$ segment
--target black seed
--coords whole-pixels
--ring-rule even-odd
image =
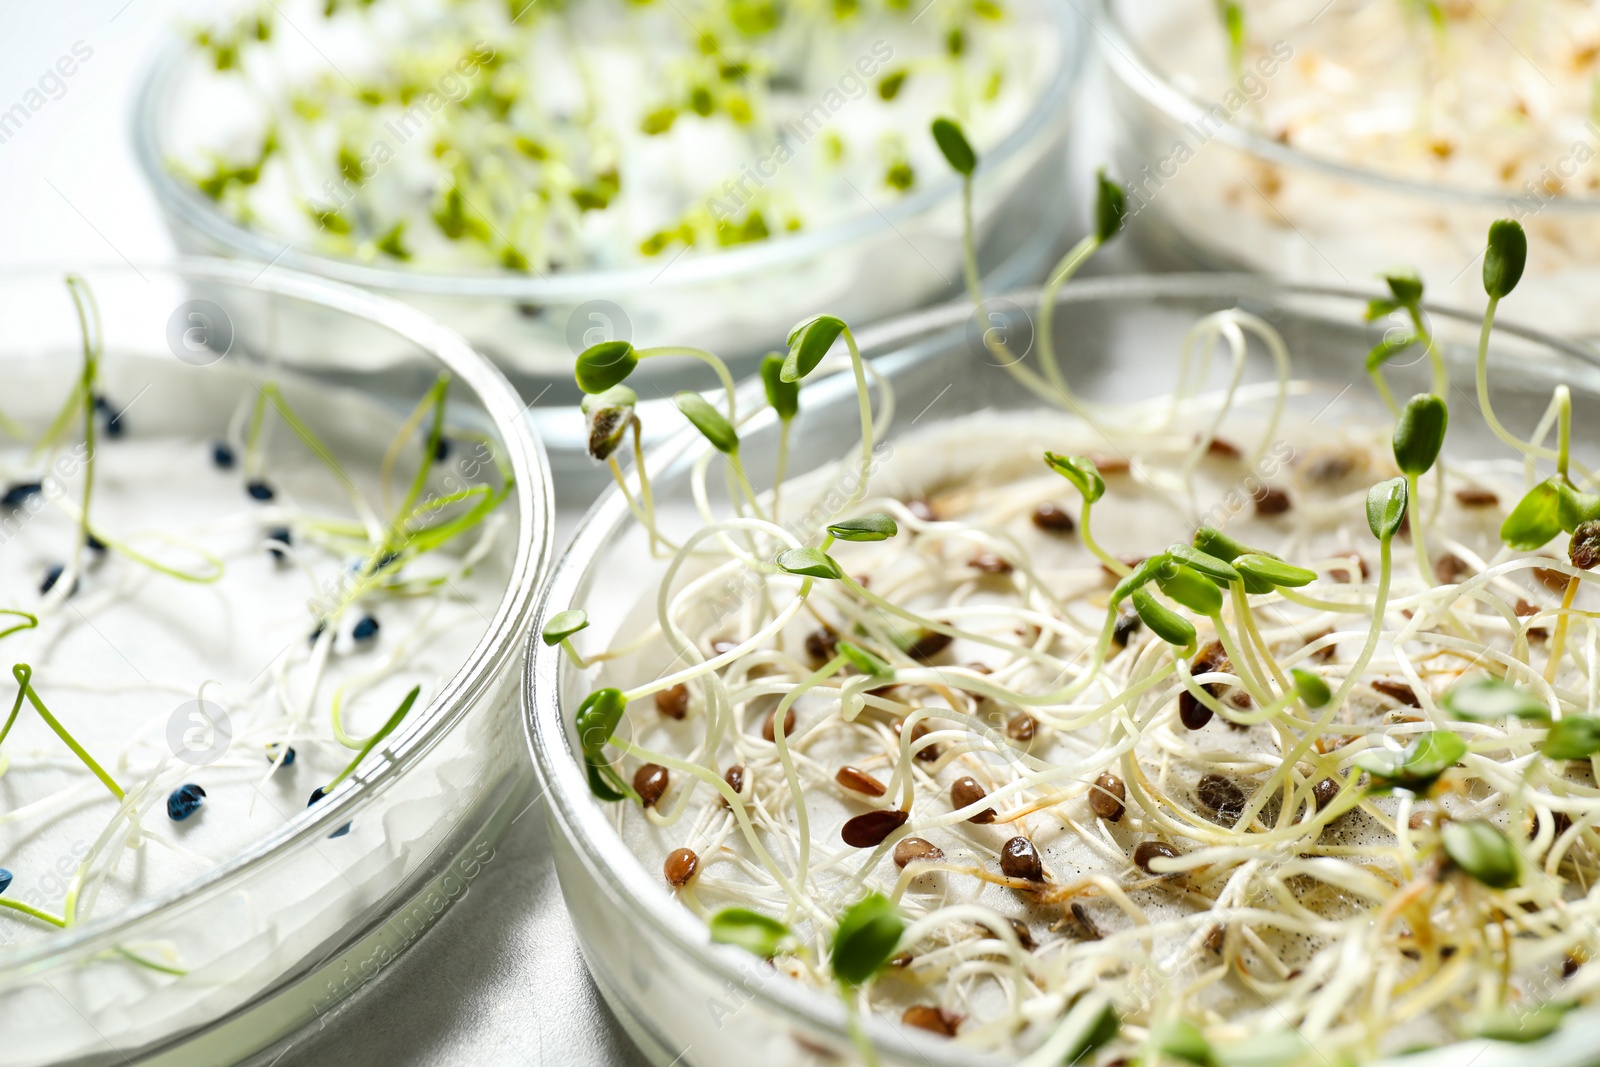
[[[318,787],[311,793],[307,807],[310,807],[328,795],[323,787]]]
[[[217,468],[225,470],[233,469],[236,464],[236,455],[233,449],[227,442],[219,441],[213,443],[212,450],[212,461]]]
[[[948,635],[932,631],[926,631],[906,649],[907,654],[914,659],[925,662],[942,652],[953,642],[953,638]]]
[[[86,536],[85,544],[88,549],[98,554],[103,554],[108,550],[108,546],[101,540],[91,533]]]
[[[272,487],[265,481],[260,479],[250,480],[246,487],[248,495],[256,500],[264,502],[273,500],[276,494]]]
[[[813,665],[819,666],[833,658],[837,650],[837,639],[832,631],[825,628],[821,628],[808,632],[805,639],[806,652]]]
[[[53,564],[48,568],[40,586],[41,595],[48,594],[57,584],[64,573],[64,564]],[[67,595],[71,596],[77,592],[79,584],[75,576],[72,586]]]
[[[1120,613],[1114,626],[1113,635],[1113,644],[1120,648],[1126,647],[1133,634],[1137,632],[1142,626],[1142,621],[1136,613],[1130,611]]]
[[[276,762],[280,751],[284,752],[281,767],[293,766],[296,758],[296,750],[291,746],[282,746],[277,743],[271,743],[266,746],[268,762]]]
[[[450,442],[442,436],[435,445],[433,457],[436,463],[442,463],[446,461],[450,453]]]
[[[13,510],[23,505],[31,497],[42,492],[42,482],[33,482],[17,483],[11,486],[0,499],[0,506]]]
[[[285,549],[292,544],[292,536],[289,527],[276,527],[269,531],[267,537],[267,549],[270,555],[278,562],[283,562],[287,558]]]
[[[197,784],[190,783],[179,786],[167,798],[167,812],[171,821],[183,821],[192,815],[201,805],[206,794],[205,790]]]
[[[373,639],[379,631],[380,625],[374,616],[367,615],[357,622],[352,631],[352,637],[358,641],[365,641]]]

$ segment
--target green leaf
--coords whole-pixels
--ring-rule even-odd
[[[1365,321],[1371,322],[1383,318],[1404,306],[1397,301],[1389,299],[1377,298],[1369,301],[1364,314]]]
[[[1501,1008],[1482,1017],[1476,1029],[1477,1036],[1490,1040],[1515,1043],[1525,1043],[1544,1039],[1559,1029],[1570,1006],[1555,1004],[1545,1004],[1529,1009]]]
[[[1310,708],[1319,708],[1325,706],[1331,698],[1332,693],[1325,681],[1318,674],[1295,667],[1291,672],[1296,690],[1302,701]]]
[[[1368,751],[1356,756],[1355,765],[1372,775],[1374,787],[1380,789],[1401,788],[1420,795],[1425,793],[1443,773],[1455,765],[1467,752],[1467,743],[1452,731],[1435,729],[1420,736],[1402,752],[1383,751]]]
[[[1532,487],[1502,523],[1500,538],[1510,548],[1520,551],[1533,551],[1544,546],[1562,531],[1559,483],[1554,479],[1548,479]]]
[[[1510,717],[1527,720],[1548,721],[1551,717],[1549,708],[1526,690],[1502,679],[1485,674],[1457,683],[1442,699],[1443,707],[1457,719],[1482,721]]]
[[[1490,888],[1504,889],[1516,886],[1521,881],[1521,863],[1516,849],[1504,834],[1487,821],[1475,819],[1462,821],[1453,820],[1446,823],[1441,831],[1441,845],[1453,863],[1464,872]]]
[[[1271,586],[1298,588],[1317,580],[1316,572],[1289,564],[1275,557],[1254,553],[1248,553],[1234,559],[1233,564],[1239,573]]]
[[[714,943],[734,945],[764,959],[770,959],[779,954],[785,944],[795,940],[793,932],[782,922],[746,908],[732,907],[717,912],[708,923],[711,939]]]
[[[1542,753],[1548,758],[1557,760],[1584,759],[1600,751],[1600,718],[1580,715],[1570,715],[1552,723],[1541,746]]]
[[[681,391],[674,396],[674,403],[685,416],[717,450],[731,455],[737,450],[739,442],[737,434],[723,414],[700,394],[687,391]]]
[[[601,393],[623,382],[637,366],[638,356],[630,342],[620,340],[603,342],[590,347],[578,356],[575,366],[575,376],[577,383],[584,392],[592,394]]]
[[[867,650],[846,640],[839,640],[836,649],[849,660],[851,664],[864,674],[875,677],[889,676],[893,674],[893,668],[884,660]]]
[[[840,541],[865,542],[881,541],[894,537],[898,531],[897,522],[890,516],[883,513],[870,513],[859,517],[842,521],[831,525],[827,528],[829,533]]]
[[[1123,227],[1127,214],[1125,190],[1108,178],[1103,168],[1097,174],[1096,237],[1100,245],[1108,242],[1118,234]]]
[[[1213,616],[1221,611],[1223,600],[1221,591],[1216,583],[1191,567],[1170,561],[1168,565],[1159,571],[1156,578],[1157,586],[1170,598],[1191,611],[1203,616]]]
[[[1147,589],[1141,588],[1131,594],[1133,607],[1141,620],[1155,635],[1175,647],[1187,649],[1195,643],[1197,635],[1194,626],[1172,610],[1159,603]]]
[[[1409,400],[1399,414],[1393,436],[1393,447],[1396,463],[1403,474],[1419,478],[1434,465],[1442,448],[1448,425],[1448,410],[1443,400],[1432,394],[1417,394]]]
[[[551,618],[542,631],[542,639],[547,646],[554,646],[589,626],[589,620],[586,612],[580,609],[569,609],[560,612]]]
[[[1070,481],[1089,504],[1097,502],[1104,494],[1106,486],[1095,463],[1090,457],[1079,455],[1065,457],[1046,451],[1043,458],[1049,467]]]
[[[1115,586],[1110,596],[1109,606],[1114,610],[1118,605],[1135,591],[1154,579],[1170,561],[1170,557],[1165,553],[1147,558],[1134,567],[1130,574],[1122,578]]]
[[[1179,1018],[1160,1028],[1153,1037],[1153,1046],[1164,1056],[1201,1067],[1212,1067],[1216,1060],[1209,1044],[1200,1028],[1188,1020]]]
[[[1586,493],[1565,482],[1557,482],[1558,515],[1561,529],[1570,534],[1574,533],[1579,525],[1600,519],[1600,495]]]
[[[761,363],[761,375],[768,402],[780,419],[785,422],[792,420],[799,411],[799,385],[797,381],[785,381],[782,376],[785,358],[777,353],[768,353]]]
[[[1511,218],[1494,221],[1489,227],[1486,251],[1482,272],[1483,283],[1486,293],[1493,298],[1503,298],[1512,292],[1520,280],[1525,266],[1527,253],[1527,237],[1520,224]]]
[[[1214,581],[1224,585],[1230,584],[1241,579],[1240,572],[1229,562],[1183,543],[1174,543],[1166,552],[1173,559],[1205,575]]]
[[[1115,1039],[1121,1028],[1120,1019],[1111,1003],[1107,1001],[1103,1003],[1084,1029],[1078,1040],[1069,1046],[1062,1060],[1063,1065],[1076,1065],[1089,1062],[1087,1057]]]
[[[614,803],[629,800],[632,792],[615,789],[608,780],[608,772],[614,775],[610,770],[609,765],[601,761],[586,759],[585,761],[588,783],[593,795],[603,802]]]
[[[881,894],[873,892],[844,911],[833,939],[830,960],[832,971],[837,979],[848,986],[860,986],[870,979],[892,956],[904,932],[905,925],[894,904]]]
[[[1246,553],[1266,554],[1234,540],[1215,528],[1204,526],[1197,529],[1193,539],[1193,546],[1202,552],[1230,563]]]
[[[828,315],[820,315],[796,325],[788,337],[789,348],[779,379],[786,383],[796,383],[808,376],[819,364],[835,342],[846,330],[846,324],[839,318]]]
[[[1260,1034],[1218,1051],[1216,1061],[1219,1067],[1289,1067],[1303,1063],[1311,1056],[1313,1049],[1298,1032],[1290,1030]]]
[[[843,571],[830,556],[816,548],[800,548],[788,550],[778,555],[776,562],[781,569],[791,574],[828,579],[840,579],[844,577]]]
[[[971,176],[977,167],[977,157],[960,126],[952,118],[940,117],[933,120],[931,127],[932,136],[944,157],[953,170],[965,177]]]
[[[583,754],[592,761],[600,760],[605,746],[611,739],[625,712],[626,701],[622,692],[615,688],[603,688],[593,692],[586,697],[577,710],[575,716],[578,737]]]
[[[1408,504],[1408,493],[1405,478],[1395,478],[1376,484],[1369,490],[1366,506],[1369,527],[1375,537],[1384,542],[1391,540],[1398,530],[1405,516]]]
[[[1383,276],[1396,304],[1402,307],[1414,307],[1420,303],[1424,294],[1424,284],[1419,275],[1412,271],[1398,271]]]
[[[1369,374],[1397,355],[1416,344],[1419,339],[1416,334],[1409,332],[1392,338],[1387,335],[1369,351],[1364,365]]]

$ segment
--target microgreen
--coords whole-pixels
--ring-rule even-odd
[[[818,315],[799,324],[791,330],[788,340],[788,349],[780,375],[780,383],[797,383],[811,374],[847,328],[842,319],[829,315]]]
[[[1216,583],[1198,571],[1186,565],[1172,563],[1157,572],[1156,583],[1163,593],[1176,602],[1199,615],[1212,616],[1220,612],[1222,605],[1222,594]]]
[[[1436,729],[1420,735],[1402,752],[1385,750],[1364,752],[1355,758],[1355,765],[1371,775],[1375,790],[1402,789],[1421,795],[1425,794],[1440,777],[1467,753],[1467,744],[1460,736],[1450,731]]]
[[[1521,881],[1521,864],[1516,848],[1504,834],[1487,821],[1473,819],[1448,821],[1441,830],[1441,844],[1446,854],[1459,869],[1490,888],[1505,889],[1516,886]]]
[[[1200,1028],[1186,1019],[1178,1018],[1157,1029],[1152,1036],[1152,1047],[1164,1056],[1200,1067],[1213,1067],[1216,1061],[1210,1045]]]
[[[637,352],[629,342],[617,340],[598,343],[588,348],[578,356],[575,366],[575,378],[580,388],[587,394],[600,394],[624,382],[636,367],[639,359]]]
[[[1494,221],[1489,228],[1487,246],[1482,271],[1483,285],[1486,293],[1493,299],[1503,299],[1515,289],[1524,271],[1528,249],[1526,235],[1519,222],[1509,219]]]
[[[1194,626],[1175,612],[1161,604],[1147,589],[1141,588],[1132,592],[1131,597],[1133,606],[1142,622],[1159,638],[1179,649],[1189,649],[1195,644],[1197,636]]]
[[[1270,586],[1296,588],[1308,585],[1318,577],[1315,571],[1289,564],[1275,557],[1256,553],[1246,553],[1235,558],[1232,563],[1240,575]]]
[[[1053,470],[1069,481],[1078,491],[1086,503],[1092,504],[1101,499],[1106,491],[1106,485],[1093,458],[1079,455],[1064,457],[1048,451],[1044,455],[1045,462]]]
[[[1543,1004],[1534,1007],[1522,1008],[1503,1007],[1487,1013],[1479,1019],[1475,1032],[1478,1037],[1507,1043],[1527,1043],[1542,1040],[1558,1030],[1571,1006],[1562,1004]]]
[[[1374,485],[1369,491],[1366,503],[1366,512],[1369,527],[1374,537],[1382,542],[1389,543],[1398,531],[1406,515],[1408,500],[1407,484],[1404,478],[1395,478]]]
[[[885,677],[893,674],[893,668],[884,660],[868,650],[846,640],[839,640],[837,644],[838,653],[860,672],[873,677]]]
[[[787,573],[815,578],[830,579],[840,579],[844,577],[844,572],[834,560],[820,549],[810,548],[798,548],[784,551],[777,556],[776,561],[778,567]]]
[[[1412,397],[1402,409],[1393,434],[1393,449],[1396,463],[1403,474],[1415,480],[1432,468],[1440,453],[1448,425],[1448,409],[1441,398],[1432,394],[1419,394]]]
[[[1551,717],[1549,708],[1525,689],[1502,679],[1487,675],[1479,675],[1456,684],[1444,696],[1441,702],[1444,708],[1458,720],[1485,721],[1508,717],[1536,721],[1548,721]]]
[[[1205,575],[1214,581],[1224,585],[1241,580],[1241,573],[1229,562],[1186,544],[1176,543],[1168,548],[1167,555],[1173,559]]]
[[[1319,675],[1300,668],[1294,668],[1291,672],[1296,691],[1301,700],[1310,708],[1319,708],[1324,706],[1331,700],[1332,694],[1327,684]]]
[[[836,979],[848,987],[858,987],[869,981],[887,962],[894,952],[904,932],[905,924],[894,904],[881,894],[871,893],[846,909],[841,916],[831,944],[830,965]]]
[[[698,393],[681,391],[672,398],[678,409],[703,436],[720,452],[731,455],[738,451],[739,438],[732,425],[714,406]]]
[[[120,802],[124,797],[124,790],[82,746],[49,710],[31,684],[33,669],[29,664],[20,663],[13,666],[13,676],[19,688],[16,699],[4,725],[0,727],[0,745],[4,742],[17,718],[24,700],[28,703],[46,724],[67,746],[73,753],[110,792]]]
[[[941,117],[932,120],[931,133],[940,151],[952,169],[964,177],[971,177],[977,166],[977,156],[957,122],[951,118]]]
[[[1551,723],[1540,750],[1546,758],[1558,760],[1585,759],[1600,752],[1600,718],[1582,715],[1569,715]]]
[[[795,418],[799,408],[799,385],[797,381],[791,381],[783,379],[784,357],[776,353],[769,353],[763,359],[760,371],[768,403],[780,419],[786,423]]]
[[[605,749],[626,711],[627,700],[619,689],[603,688],[590,693],[579,706],[575,714],[575,721],[581,754],[585,763],[590,789],[597,798],[606,802],[617,802],[638,797],[605,755]]]
[[[883,513],[871,513],[832,524],[827,527],[829,534],[840,541],[865,542],[881,541],[894,537],[898,532],[897,522],[890,516]]]
[[[732,945],[741,948],[762,959],[771,959],[784,950],[785,946],[797,943],[795,935],[784,923],[763,914],[745,908],[734,907],[724,909],[711,916],[708,925],[711,940],[715,943]]]
[[[1519,502],[1502,523],[1499,537],[1510,548],[1521,551],[1532,551],[1542,547],[1563,531],[1560,513],[1560,487],[1553,478],[1536,484]]]
[[[590,621],[586,612],[580,609],[568,609],[555,614],[544,627],[541,636],[547,646],[557,645],[589,626]]]
[[[1113,239],[1123,228],[1127,216],[1126,195],[1123,189],[1108,177],[1103,169],[1096,174],[1096,186],[1097,192],[1095,214],[1096,229],[1095,234],[1097,241],[1103,244]]]

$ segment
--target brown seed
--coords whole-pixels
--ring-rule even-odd
[[[776,742],[776,707],[766,716],[762,729],[762,737],[769,742]],[[796,720],[792,705],[785,713],[783,728],[786,739],[792,736]]]
[[[1262,486],[1253,495],[1256,514],[1263,517],[1279,516],[1289,511],[1292,505],[1289,495],[1285,490],[1276,487]]]
[[[1588,521],[1579,524],[1573,532],[1569,544],[1569,559],[1573,566],[1581,570],[1590,570],[1600,563],[1600,521]]]
[[[1097,941],[1103,939],[1103,934],[1082,902],[1074,901],[1070,907],[1071,912],[1080,929],[1080,935],[1083,940]]]
[[[1434,566],[1434,574],[1438,583],[1444,585],[1456,584],[1472,573],[1472,568],[1466,561],[1451,553],[1446,553],[1436,560]]]
[[[1031,951],[1038,947],[1029,927],[1020,920],[1011,917],[1009,921],[1021,947],[1027,951]]]
[[[911,658],[924,662],[930,660],[949,647],[954,639],[949,635],[932,631],[926,631],[905,650]]]
[[[1126,790],[1124,782],[1117,776],[1108,772],[1100,774],[1089,794],[1090,806],[1096,816],[1111,822],[1119,822],[1125,812]]]
[[[915,750],[914,758],[930,763],[938,758],[938,745],[932,744]],[[913,746],[926,737],[931,731],[926,722],[918,722],[911,730],[910,741]],[[903,731],[903,720],[897,720],[893,727],[897,736]]]
[[[1179,856],[1178,851],[1171,845],[1161,841],[1153,840],[1148,840],[1141,843],[1136,847],[1133,858],[1135,864],[1147,873],[1156,874],[1150,866],[1153,861],[1159,859],[1173,859]]]
[[[1520,617],[1530,617],[1539,613],[1541,608],[1525,598],[1519,598],[1515,608],[1516,615]]]
[[[1011,573],[1014,568],[1011,562],[998,554],[985,552],[977,554],[969,560],[968,566],[985,574],[992,575],[1003,575]]]
[[[1186,689],[1179,696],[1179,715],[1182,725],[1188,730],[1199,730],[1212,720],[1213,711]]]
[[[892,957],[889,961],[888,966],[898,969],[904,969],[909,967],[912,963],[914,958],[910,952],[901,952]]]
[[[1006,733],[1010,738],[1019,742],[1031,742],[1035,737],[1037,730],[1037,723],[1031,716],[1025,713],[1018,713],[1010,718],[1006,726]]]
[[[1034,527],[1054,533],[1071,533],[1076,529],[1076,522],[1068,510],[1052,502],[1043,502],[1036,507],[1031,517]]]
[[[1317,782],[1313,788],[1313,796],[1317,810],[1320,811],[1324,809],[1333,801],[1340,791],[1340,785],[1334,778],[1326,777]]]
[[[1115,456],[1097,452],[1090,452],[1090,458],[1094,463],[1098,471],[1103,477],[1107,477],[1127,473],[1131,468],[1131,462],[1127,457],[1120,455]]]
[[[720,656],[732,651],[738,647],[738,642],[730,639],[723,638],[713,640],[709,646],[714,656]]]
[[[980,662],[972,662],[965,665],[967,669],[979,675],[993,675],[993,670],[987,665]]]
[[[938,847],[924,839],[916,837],[907,837],[898,842],[893,852],[893,859],[897,867],[903,868],[914,862],[932,862],[942,860],[945,856]]]
[[[1238,447],[1225,439],[1218,437],[1213,437],[1207,444],[1207,454],[1216,458],[1235,460],[1239,459],[1242,454]]]
[[[1238,786],[1232,779],[1220,774],[1209,773],[1200,778],[1195,796],[1201,805],[1221,818],[1230,822],[1238,819],[1246,806],[1246,798]]]
[[[1214,953],[1220,953],[1224,947],[1225,939],[1225,930],[1221,925],[1210,927],[1204,942],[1206,948]]]
[[[807,633],[805,640],[805,647],[807,654],[813,665],[820,665],[832,659],[837,654],[837,637],[830,629],[820,628]]]
[[[1533,571],[1535,579],[1548,590],[1558,593],[1565,593],[1569,580],[1569,575],[1554,569],[1535,567]]]
[[[663,870],[665,877],[669,884],[677,888],[681,888],[694,878],[699,869],[699,859],[696,853],[688,848],[679,848],[670,853],[666,859]]]
[[[1436,830],[1448,819],[1442,813],[1432,810],[1417,810],[1412,813],[1408,821],[1408,828],[1414,831]]]
[[[1113,645],[1118,648],[1125,648],[1132,635],[1138,631],[1142,625],[1142,621],[1136,613],[1131,611],[1124,611],[1119,614],[1113,630]]]
[[[744,788],[746,775],[743,765],[734,765],[729,767],[724,776],[725,783],[736,793],[742,797],[745,792]]]
[[[1493,507],[1498,505],[1499,501],[1498,495],[1492,491],[1477,487],[1464,487],[1456,491],[1455,496],[1457,501],[1462,507],[1473,508]]]
[[[1582,960],[1572,954],[1567,954],[1564,958],[1562,963],[1561,974],[1564,979],[1572,977],[1579,970],[1582,965]]]
[[[1001,871],[1006,877],[1033,882],[1042,882],[1044,875],[1041,859],[1034,845],[1025,837],[1017,836],[1008,840],[1002,848],[1000,862]]]
[[[1253,706],[1253,700],[1247,692],[1241,689],[1230,689],[1225,700],[1230,706],[1240,710],[1250,710]],[[1230,721],[1229,726],[1236,725]]]
[[[933,522],[938,520],[937,512],[928,500],[920,498],[914,498],[905,502],[906,509],[914,518],[923,522]]]
[[[962,809],[986,799],[986,792],[974,778],[968,776],[957,779],[951,786],[951,801],[953,809]],[[996,814],[992,808],[986,808],[966,821],[976,824],[988,824],[995,820]]]
[[[849,819],[843,826],[841,833],[844,843],[856,848],[872,848],[878,845],[907,821],[909,813],[895,809],[869,811]]]
[[[1553,835],[1557,838],[1571,828],[1572,822],[1570,816],[1563,812],[1552,812]],[[1532,816],[1529,836],[1530,840],[1538,835],[1541,829],[1542,820],[1538,813],[1534,812]]]
[[[633,784],[634,791],[639,795],[644,807],[653,807],[666,791],[669,783],[669,773],[665,767],[651,763],[647,763],[640,766],[634,775]]]
[[[1352,474],[1363,464],[1362,457],[1354,453],[1346,451],[1320,451],[1309,458],[1304,468],[1305,476],[1311,482],[1322,485],[1329,485],[1341,481]]]
[[[1380,679],[1370,683],[1371,687],[1376,691],[1406,706],[1421,708],[1421,702],[1410,685],[1397,681],[1385,679]]]
[[[655,693],[655,702],[659,713],[666,717],[680,721],[686,717],[689,701],[689,693],[686,685],[681,683]]]
[[[913,1005],[904,1012],[902,1019],[903,1024],[919,1028],[943,1037],[955,1037],[963,1017],[944,1009],[928,1005]]]
[[[869,774],[851,765],[844,765],[836,772],[835,779],[842,788],[873,797],[882,797],[887,789],[881,782]]]

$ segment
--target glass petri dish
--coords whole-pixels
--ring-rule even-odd
[[[1221,40],[1211,7],[1185,0],[1094,0],[1111,113],[1104,127],[1114,171],[1130,186],[1131,231],[1155,264],[1180,269],[1251,270],[1294,283],[1365,284],[1380,273],[1406,267],[1420,272],[1433,299],[1471,306],[1483,298],[1479,275],[1483,236],[1494,219],[1516,217],[1529,232],[1528,279],[1535,283],[1512,313],[1557,334],[1592,339],[1600,335],[1600,314],[1586,297],[1600,281],[1600,197],[1535,198],[1517,192],[1436,184],[1391,176],[1380,169],[1311,154],[1258,133],[1234,118],[1247,111],[1250,99],[1272,91],[1272,78],[1250,70],[1248,92],[1225,92],[1210,100],[1185,87],[1199,83],[1194,73],[1173,68],[1174,42],[1194,32],[1197,18]],[[1293,62],[1293,40],[1279,42],[1283,62]]]
[[[191,46],[175,38],[152,64],[134,105],[133,138],[135,152],[177,246],[184,252],[268,262],[366,288],[414,305],[459,332],[500,367],[535,405],[542,438],[558,468],[583,459],[582,423],[544,418],[545,407],[569,408],[578,398],[570,373],[573,356],[589,344],[621,336],[642,347],[693,336],[704,346],[737,363],[779,346],[793,324],[826,304],[863,321],[955,296],[961,283],[961,184],[949,173],[880,209],[872,204],[839,224],[704,255],[686,255],[671,263],[542,277],[510,274],[453,274],[397,269],[317,255],[240,226],[169,169],[178,111],[200,68]],[[996,289],[1025,284],[1041,276],[1077,222],[1059,206],[1066,185],[1068,138],[1086,48],[1075,12],[1044,0],[1021,0],[1013,16],[1038,29],[1037,96],[1016,128],[986,154],[975,183],[974,206],[981,269]],[[662,393],[711,385],[675,366],[656,369]],[[401,353],[377,347],[363,355],[373,367],[391,365]]]
[[[655,862],[642,862],[618,828],[618,808],[595,801],[576,753],[575,710],[606,674],[579,670],[560,651],[533,640],[526,669],[524,714],[535,765],[546,791],[557,870],[587,963],[608,1002],[653,1063],[706,1065],[754,1061],[785,1066],[859,1062],[838,997],[789,979],[741,949],[711,944],[705,923],[674,897]],[[1287,419],[1311,418],[1338,399],[1340,419],[1356,417],[1364,404],[1374,417],[1386,417],[1363,370],[1373,327],[1362,320],[1366,303],[1377,291],[1277,284],[1254,275],[1174,274],[1073,281],[1060,293],[1055,320],[1064,372],[1078,394],[1102,401],[1135,401],[1167,389],[1185,335],[1202,315],[1239,307],[1276,327],[1289,347],[1293,378],[1311,384],[1291,402]],[[973,331],[969,306],[953,304],[884,322],[859,334],[862,353],[894,388],[897,417],[886,438],[889,449],[909,433],[926,443],[944,425],[981,413],[1022,417],[1045,409],[992,360]],[[540,624],[573,605],[589,611],[591,642],[574,638],[581,651],[615,646],[618,633],[633,634],[641,597],[651,598],[667,562],[650,558],[643,534],[618,492],[600,497],[553,568],[540,610]],[[1537,422],[1556,382],[1571,386],[1575,411],[1600,412],[1600,361],[1581,346],[1510,324],[1497,325],[1490,358],[1497,412],[1516,427]],[[820,485],[847,487],[859,428],[853,376],[847,371],[807,382],[789,451],[794,478],[824,471]],[[866,1026],[880,1063],[905,1067],[1016,1063],[1016,1058],[983,1055],[949,1040],[923,1038],[875,1017]],[[691,429],[660,444],[648,457],[659,513],[692,517],[691,471],[710,446]],[[1473,365],[1480,319],[1476,313],[1433,307],[1428,315],[1456,379]],[[1386,1062],[1392,1067],[1460,1063],[1505,1067],[1526,1062],[1527,1046],[1469,1042]],[[740,451],[757,485],[768,484],[778,434],[769,409],[740,426]],[[1469,404],[1452,419],[1447,453],[1459,459],[1498,456],[1502,447]],[[1584,1023],[1576,1017],[1538,1051],[1549,1067],[1581,1067],[1593,1058]],[[1395,369],[1393,388],[1401,397],[1428,388],[1426,361]],[[1270,356],[1251,345],[1245,383],[1272,379]],[[1020,309],[1037,306],[1038,291],[1022,291],[1008,298]],[[1587,434],[1573,448],[1592,458],[1600,443]],[[749,411],[761,409],[759,384],[740,399]]]
[[[485,593],[450,668],[426,680],[424,700],[325,799],[305,807],[321,763],[302,746],[298,766],[280,766],[258,794],[242,847],[212,856],[199,836],[180,838],[205,861],[138,884],[95,871],[100,844],[75,849],[52,869],[17,862],[33,844],[25,839],[7,859],[16,876],[8,898],[39,888],[47,875],[69,881],[82,860],[101,903],[80,898],[77,921],[63,929],[28,927],[0,942],[0,1063],[232,1063],[313,1024],[378,974],[492,861],[494,838],[520,806],[530,779],[514,743],[517,672],[552,536],[551,480],[541,447],[508,382],[456,335],[411,309],[351,287],[246,263],[196,259],[167,264],[77,269],[98,302],[104,336],[100,378],[107,395],[122,402],[123,440],[95,445],[105,464],[96,505],[119,500],[114,451],[177,439],[204,455],[268,378],[355,478],[380,465],[389,436],[376,431],[402,422],[441,372],[450,376],[446,424],[495,456],[511,485],[495,512],[501,536],[476,563]],[[78,372],[82,342],[60,270],[38,268],[0,275],[0,306],[8,324],[0,358],[13,391],[3,408],[26,426],[57,405]],[[169,835],[210,819],[244,819],[242,805],[229,807],[211,762],[228,758],[229,747],[191,759],[184,739],[150,771],[150,783],[169,771],[213,787],[199,817],[169,825],[163,785],[151,788],[130,778],[128,795],[144,824]],[[344,339],[408,352],[410,372],[375,373],[332,356],[320,367],[288,367],[279,359],[283,320],[328,323]],[[212,493],[177,465],[151,478],[175,503]],[[244,625],[235,641],[215,643],[218,673],[232,665],[229,654],[273,634],[263,613],[260,632]],[[269,463],[303,444],[280,427],[261,446]],[[472,451],[461,447],[433,464],[431,478],[453,478]],[[7,516],[7,552],[22,552],[28,533],[15,510]],[[41,380],[64,386],[45,397],[28,396],[22,386]],[[164,969],[129,964],[129,950],[163,963]],[[180,670],[178,662],[148,659],[145,671]],[[19,767],[12,758],[6,793],[9,805]],[[157,720],[150,741],[174,743]],[[233,749],[243,748],[244,730],[235,716]],[[53,708],[70,722],[76,700]],[[270,765],[252,745],[248,764]],[[309,633],[314,616],[294,600]],[[246,507],[241,481],[227,488]],[[142,657],[130,638],[130,664]],[[86,573],[85,593],[100,592]]]

